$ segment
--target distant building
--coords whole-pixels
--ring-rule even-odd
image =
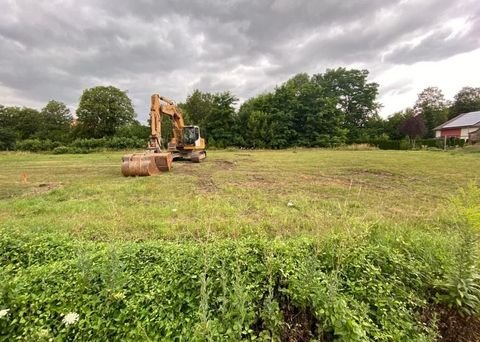
[[[469,137],[468,139],[469,143],[474,144],[480,142],[480,128],[475,131],[469,133]]]
[[[478,132],[480,128],[480,111],[471,112],[462,114],[454,118],[435,128],[434,129],[436,138],[453,137],[468,140],[470,139],[470,134],[473,133]]]

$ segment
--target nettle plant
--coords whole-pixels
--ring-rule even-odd
[[[455,308],[465,315],[476,315],[480,314],[480,274],[478,270],[480,258],[478,247],[478,243],[480,239],[480,188],[472,183],[456,197],[452,200],[455,218],[454,227],[458,235],[460,241],[456,251],[454,267],[446,274],[444,278],[436,282],[437,296],[437,302],[444,304],[451,308]]]

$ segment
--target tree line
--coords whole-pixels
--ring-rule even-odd
[[[183,111],[186,123],[199,125],[208,145],[221,148],[231,146],[251,148],[284,148],[296,146],[315,147],[324,147],[375,140],[399,140],[407,138],[414,143],[417,138],[430,138],[434,136],[433,128],[458,114],[480,109],[480,88],[464,87],[457,93],[452,101],[447,101],[440,88],[432,87],[424,89],[413,106],[383,119],[378,114],[381,105],[378,101],[378,83],[368,81],[369,72],[365,70],[338,68],[314,75],[297,74],[270,92],[266,92],[250,98],[237,107],[238,98],[229,91],[212,93],[196,90],[189,94],[184,102],[178,104]],[[138,121],[131,101],[126,92],[112,86],[100,86],[84,90],[80,99],[75,118],[65,104],[52,99],[41,109],[0,106],[0,150],[13,149],[26,140],[51,141],[59,145],[80,144],[78,140],[93,139],[105,141],[115,137],[121,146],[132,144],[137,146],[139,140],[147,140],[150,129]],[[171,134],[171,124],[168,118],[164,118],[162,132],[166,142]],[[118,138],[132,139],[122,141]]]

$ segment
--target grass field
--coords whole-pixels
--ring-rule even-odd
[[[0,153],[0,341],[253,341],[470,341],[480,338],[480,289],[478,269],[478,244],[480,225],[479,154],[465,152],[296,149],[280,151],[211,151],[203,164],[175,163],[172,172],[145,178],[123,178],[120,172],[121,152],[94,153],[85,155],[58,155],[19,153]]]
[[[128,240],[233,237],[252,235],[275,237],[305,235],[323,235],[334,229],[350,229],[352,222],[382,222],[392,225],[437,226],[444,216],[449,197],[460,188],[477,179],[480,162],[479,155],[435,152],[292,150],[285,151],[233,152],[213,151],[205,162],[200,164],[176,163],[172,172],[149,178],[123,178],[120,173],[120,153],[100,153],[85,155],[0,154],[0,227],[44,232],[61,232],[77,238],[96,240]],[[286,206],[289,201],[295,206]]]

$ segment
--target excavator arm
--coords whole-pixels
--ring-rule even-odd
[[[176,144],[180,142],[182,138],[182,131],[185,125],[184,124],[183,116],[180,110],[173,101],[170,100],[157,94],[151,96],[150,120],[151,124],[151,136],[150,138],[149,149],[161,150],[161,124],[162,116],[165,115],[171,117],[173,124],[173,136],[170,143]]]

